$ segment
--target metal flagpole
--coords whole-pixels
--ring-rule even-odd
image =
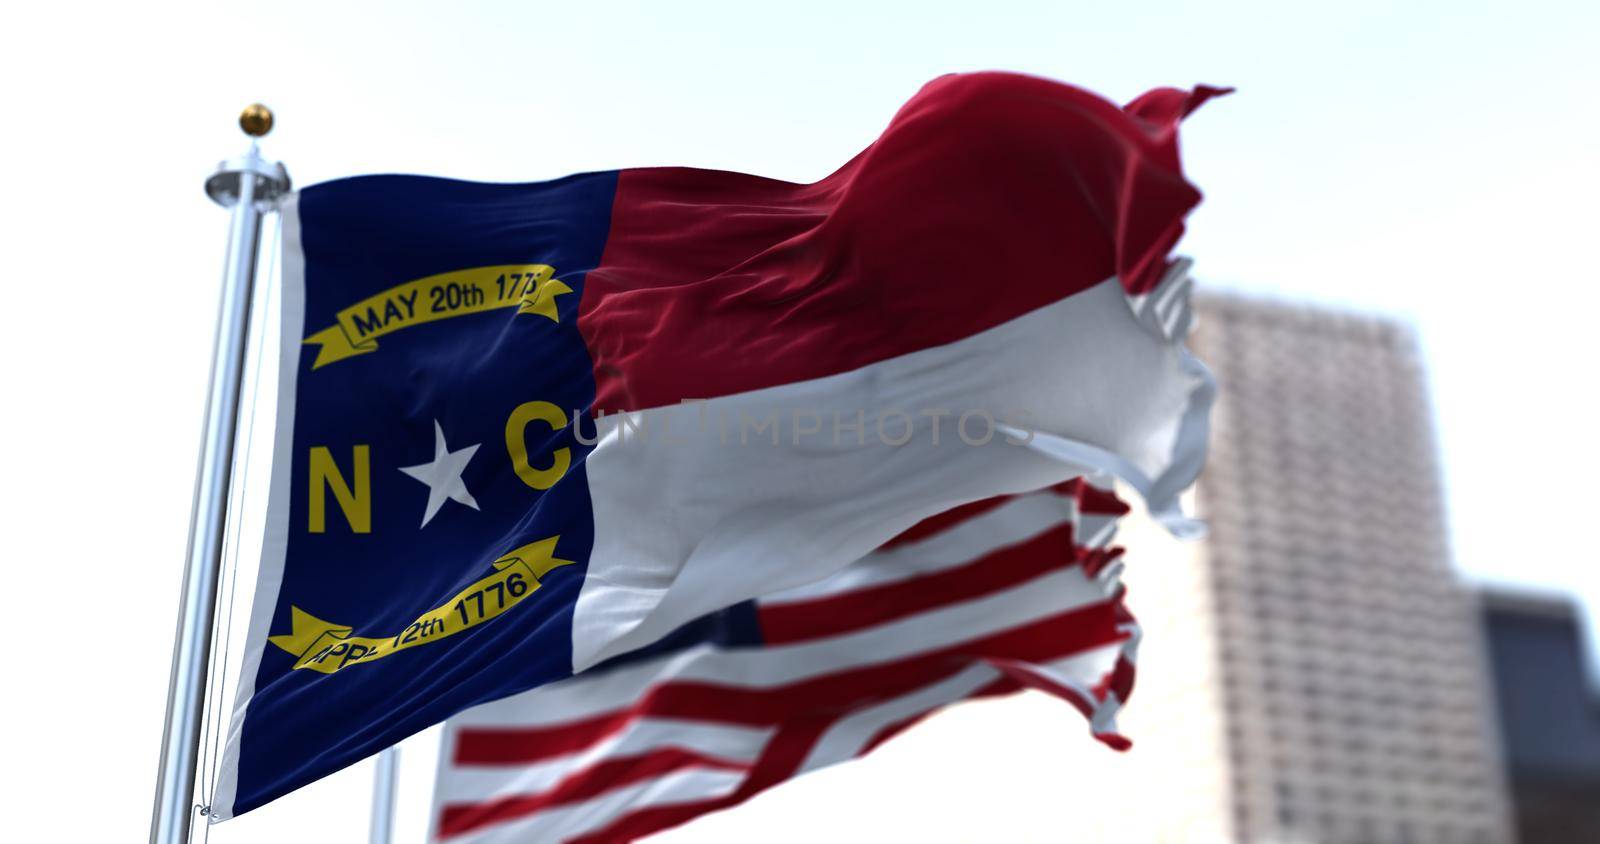
[[[228,250],[207,402],[170,680],[165,726],[151,829],[150,844],[186,844],[196,810],[195,791],[210,646],[213,633],[219,569],[221,564],[248,326],[263,216],[291,186],[283,165],[261,159],[255,141],[272,129],[272,112],[257,103],[243,110],[239,125],[252,139],[248,154],[223,162],[205,184],[206,193],[217,203],[232,210]]]
[[[393,820],[398,780],[399,749],[394,745],[382,751],[377,757],[375,774],[374,791],[369,837],[370,844],[392,844]]]

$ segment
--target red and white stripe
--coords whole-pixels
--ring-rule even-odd
[[[757,602],[764,645],[733,649],[706,645],[539,688],[467,711],[448,722],[435,799],[433,839],[447,842],[627,841],[734,804],[797,774],[862,755],[892,735],[951,702],[1035,687],[1064,698],[1090,718],[1093,734],[1114,747],[1125,747],[1112,718],[1131,688],[1137,628],[1121,601],[1119,550],[1105,546],[1124,506],[1108,493],[1072,480],[1051,489],[971,504],[924,522],[826,581],[777,594]]]

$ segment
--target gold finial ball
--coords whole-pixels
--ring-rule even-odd
[[[272,111],[264,105],[257,103],[253,103],[245,108],[241,113],[239,119],[239,124],[244,133],[252,137],[262,137],[269,133],[273,127],[274,119]]]

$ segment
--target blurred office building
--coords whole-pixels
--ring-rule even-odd
[[[1417,343],[1409,328],[1387,319],[1213,295],[1199,300],[1193,346],[1220,381],[1211,454],[1195,493],[1195,508],[1210,523],[1210,538],[1185,549],[1124,537],[1131,548],[1166,548],[1163,560],[1136,554],[1126,574],[1133,606],[1145,628],[1136,694],[1121,723],[1137,748],[1112,768],[1126,781],[1103,792],[1124,840],[1266,844],[1499,844],[1515,840],[1486,658],[1473,596],[1460,584],[1449,563],[1433,427]]]
[[[1491,590],[1483,592],[1482,615],[1488,641],[1518,835],[1523,844],[1554,844],[1558,842],[1600,842],[1600,705],[1584,655],[1578,613],[1573,603],[1561,598]]]

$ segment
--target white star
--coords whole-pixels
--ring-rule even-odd
[[[461,476],[465,467],[481,444],[476,444],[454,452],[448,450],[442,428],[435,419],[436,444],[435,457],[431,462],[409,467],[401,467],[400,471],[429,487],[429,496],[421,526],[425,527],[441,508],[447,498],[477,510],[479,506],[467,489]]]

